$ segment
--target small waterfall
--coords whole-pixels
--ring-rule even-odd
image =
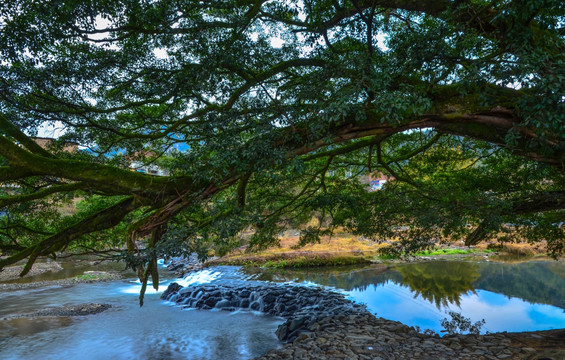
[[[322,288],[285,285],[240,286],[232,287],[225,285],[193,285],[183,288],[174,282],[163,294],[162,299],[173,301],[182,306],[206,310],[217,309],[226,311],[245,310],[255,311],[270,315],[283,317],[287,319],[277,330],[277,336],[282,340],[291,341],[304,331],[308,331],[309,327],[321,318],[332,317],[336,314],[346,315],[367,312],[363,307],[355,306],[341,294],[330,291]]]
[[[262,295],[260,294],[256,291],[252,291],[250,294],[249,299],[249,303],[247,308],[250,310],[255,311],[263,312],[264,310],[264,303]]]

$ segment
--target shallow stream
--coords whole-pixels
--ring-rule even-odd
[[[160,300],[160,293],[166,289],[167,282],[162,283],[159,293],[148,290],[143,308],[138,305],[140,285],[136,280],[131,280],[105,282],[90,284],[79,284],[74,286],[0,292],[0,318],[16,313],[29,312],[46,307],[85,303],[108,303],[113,307],[101,314],[79,317],[23,318],[0,321],[0,359],[93,359],[249,359],[281,345],[274,333],[281,320],[250,312],[231,313],[216,311],[185,310]],[[218,272],[204,271],[185,279],[184,283],[198,283],[218,281]]]

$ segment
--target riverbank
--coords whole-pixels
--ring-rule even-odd
[[[263,266],[277,268],[291,268],[364,264],[369,264],[379,255],[379,250],[383,245],[357,237],[344,234],[331,237],[325,237],[318,243],[298,247],[299,238],[294,231],[288,231],[280,238],[279,246],[274,246],[262,251],[250,253],[246,251],[247,247],[236,249],[227,254],[212,261],[208,261],[205,265],[230,265]]]
[[[475,360],[494,359],[560,360],[565,359],[565,347],[563,341],[565,330],[556,330],[525,333],[500,333],[484,335],[459,335],[445,336],[441,338],[419,333],[404,324],[366,314],[323,318],[315,324],[320,330],[303,333],[296,340],[255,359],[259,360],[308,359],[370,359],[374,360],[395,359],[419,359],[432,360],[471,359]]]
[[[467,247],[457,243],[437,245],[435,248],[413,254],[397,257],[386,255],[381,250],[389,245],[380,243],[361,237],[345,234],[336,235],[331,237],[324,237],[319,243],[298,247],[299,239],[297,235],[288,233],[280,238],[280,244],[259,252],[248,252],[246,247],[236,249],[221,257],[206,262],[204,266],[223,265],[230,265],[275,268],[294,268],[374,264],[394,264],[419,261],[442,260],[474,260],[487,259],[491,261],[506,261],[509,257],[516,261],[527,261],[537,259],[549,259],[545,254],[545,246],[535,246],[526,243],[508,244],[498,247],[488,243],[481,243],[475,246]]]
[[[49,280],[20,283],[17,282],[13,283],[0,283],[0,290],[18,290],[38,288],[54,286],[72,286],[81,283],[89,283],[105,281],[117,280],[122,277],[119,273],[111,272],[93,271],[89,271],[81,275],[71,278],[55,280]]]
[[[38,275],[43,274],[47,272],[57,272],[63,269],[60,264],[55,261],[50,260],[43,262],[36,262],[29,272],[24,278],[31,278]],[[20,279],[19,275],[23,269],[25,264],[24,265],[23,261],[21,265],[15,265],[6,267],[0,271],[0,283],[3,283]]]
[[[122,278],[123,272],[117,269],[116,263],[79,259],[72,261],[60,262],[49,259],[43,261],[37,261],[33,266],[30,272],[23,277],[19,276],[25,264],[24,262],[4,268],[0,273],[0,290],[17,290],[57,286],[70,286],[81,283],[87,283],[116,280]],[[105,270],[87,270],[98,267]],[[73,264],[69,269],[67,264]]]
[[[97,303],[83,303],[85,304],[66,305],[58,307],[49,307],[37,310],[32,312],[15,314],[1,318],[0,321],[24,318],[30,319],[44,317],[68,317],[81,316],[94,315],[110,309],[112,305]]]

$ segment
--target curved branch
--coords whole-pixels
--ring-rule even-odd
[[[329,157],[341,155],[354,151],[358,150],[365,147],[373,145],[378,143],[384,139],[384,137],[375,136],[366,139],[362,139],[351,144],[347,145],[337,148],[322,152],[318,152],[313,154],[307,155],[302,158],[305,161],[309,161],[318,158],[325,157]]]
[[[522,215],[523,214],[528,214],[565,209],[565,191],[546,191],[529,196],[525,198],[514,200],[510,209],[509,213]]]
[[[424,152],[432,146],[439,140],[442,135],[441,133],[436,133],[429,141],[407,154],[391,160],[387,163],[392,163],[404,161],[409,159],[423,152]]]
[[[192,178],[186,176],[176,178],[173,183],[168,177],[156,177],[107,165],[85,162],[77,160],[46,158],[26,151],[4,137],[0,137],[0,155],[4,156],[10,163],[10,165],[16,168],[20,174],[47,175],[77,181],[81,181],[98,190],[103,191],[108,194],[121,195],[135,194],[154,199],[162,198],[165,194],[176,193],[175,188],[190,188],[193,183]],[[1,166],[0,170],[5,170]],[[1,176],[3,171],[0,171]]]
[[[41,235],[53,235],[53,233],[51,232],[42,231],[34,229],[20,223],[14,223],[16,224],[12,224],[2,227],[0,227],[0,231],[1,230],[20,229],[34,234]]]
[[[411,185],[416,188],[420,187],[415,181],[408,177],[405,177],[396,172],[395,170],[390,167],[390,163],[389,162],[385,162],[382,157],[382,153],[381,144],[379,143],[376,148],[377,158],[378,164],[384,168],[387,172],[397,180],[400,181],[404,182]]]
[[[85,184],[81,182],[76,183],[59,185],[55,186],[51,186],[35,192],[21,195],[16,195],[0,198],[0,208],[7,206],[12,204],[25,202],[42,198],[55,193],[75,191],[84,188]]]
[[[107,229],[116,226],[126,215],[140,206],[135,202],[133,197],[131,196],[120,201],[116,204],[98,212],[66,228],[54,235],[50,236],[43,240],[10,257],[0,260],[0,272],[5,266],[13,264],[28,257],[29,258],[24,268],[19,276],[25,276],[30,270],[37,257],[47,255],[55,252],[59,250],[81,236],[90,233]]]
[[[416,118],[407,120],[399,125],[382,122],[382,115],[368,113],[365,120],[356,120],[353,116],[345,121],[343,125],[332,128],[318,140],[313,141],[308,139],[309,132],[303,131],[298,139],[287,141],[287,145],[290,149],[287,155],[290,158],[310,153],[326,146],[364,137],[373,136],[385,137],[408,130],[432,128],[439,133],[451,134],[488,142],[508,149],[516,154],[529,159],[556,167],[561,171],[565,171],[565,152],[554,145],[554,139],[541,139],[532,131],[526,128],[518,127],[520,120],[512,112],[499,109],[494,109],[488,112],[473,113],[437,114],[422,115]],[[548,147],[556,150],[551,156],[537,153],[529,146],[532,140],[545,142]],[[508,146],[505,139],[508,133],[515,130],[522,136],[512,147]],[[280,130],[288,132],[297,131],[290,128]]]
[[[28,169],[21,168],[9,166],[0,166],[0,182],[7,182],[26,178],[37,175],[37,174],[32,171]]]
[[[565,191],[547,191],[524,197],[525,198],[514,199],[511,206],[507,209],[502,211],[501,215],[524,215],[565,209]],[[489,232],[486,220],[483,220],[479,225],[465,240],[465,245],[468,246],[475,245],[484,239],[485,239]]]

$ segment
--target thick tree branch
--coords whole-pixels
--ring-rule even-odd
[[[237,195],[237,203],[239,208],[242,209],[245,207],[246,195],[246,189],[250,178],[252,174],[251,172],[244,174],[239,181],[238,186],[236,191]]]
[[[80,221],[41,241],[10,257],[0,260],[0,272],[5,266],[13,264],[28,257],[29,259],[20,276],[26,275],[30,270],[37,257],[51,254],[61,249],[84,234],[107,229],[116,226],[127,214],[136,209],[140,205],[135,202],[133,197],[127,197],[116,204],[98,212]]]
[[[565,191],[548,191],[534,194],[527,197],[515,199],[511,202],[511,206],[507,209],[502,209],[500,215],[525,215],[565,209]],[[479,224],[479,226],[465,239],[465,245],[468,246],[475,245],[486,238],[489,232],[486,219]]]
[[[509,213],[512,214],[517,214],[521,215],[528,214],[565,209],[565,191],[548,191],[534,194],[522,199],[513,200]]]
[[[74,191],[85,187],[85,183],[78,182],[77,183],[58,185],[51,186],[32,193],[23,194],[19,195],[15,195],[4,197],[0,197],[0,208],[7,206],[12,204],[25,202],[42,198],[57,193]]]
[[[176,178],[174,183],[165,177],[156,177],[102,164],[84,162],[76,160],[46,158],[26,151],[4,137],[0,137],[0,152],[20,174],[47,175],[77,181],[81,181],[85,184],[89,184],[92,188],[102,191],[108,194],[120,195],[135,194],[157,200],[167,194],[173,193],[177,187],[189,188],[194,181],[188,176]],[[10,172],[6,168],[7,178]]]
[[[8,182],[26,178],[37,175],[37,174],[32,171],[28,169],[21,168],[9,166],[0,166],[0,182]]]

